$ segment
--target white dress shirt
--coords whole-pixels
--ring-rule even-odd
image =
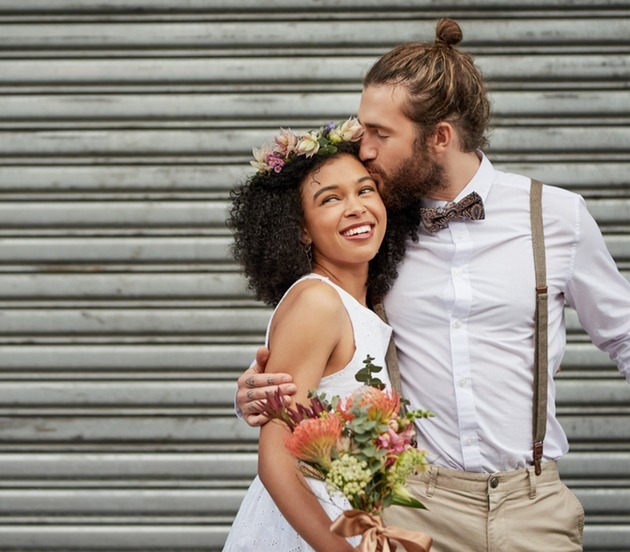
[[[418,243],[409,242],[407,255],[399,271],[399,276],[384,302],[398,349],[403,394],[411,403],[411,407],[431,409],[437,416],[418,422],[419,446],[428,450],[430,462],[453,469],[488,473],[518,469],[532,464],[532,437],[535,285],[529,206],[530,178],[496,171],[482,153],[479,171],[455,201],[474,191],[484,199],[485,221],[451,221],[448,227],[431,235],[421,226]],[[543,461],[560,459],[569,449],[566,436],[556,417],[554,375],[559,369],[566,342],[564,312],[565,302],[575,308],[581,323],[596,345],[607,352],[630,382],[630,286],[607,251],[602,235],[580,196],[560,188],[545,186],[543,190],[543,212],[549,294],[548,358],[549,366],[548,418]],[[423,206],[438,207],[446,202],[426,200]]]

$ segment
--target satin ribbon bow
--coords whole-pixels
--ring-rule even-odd
[[[347,510],[331,524],[331,530],[335,533],[346,538],[351,536],[362,535],[362,539],[359,545],[354,549],[358,552],[393,552],[397,547],[390,544],[389,539],[396,541],[405,547],[406,552],[429,552],[432,544],[432,537],[421,532],[411,531],[395,526],[384,526],[381,517],[373,515],[361,510]]]
[[[449,225],[449,221],[456,218],[461,218],[467,220],[481,220],[485,218],[485,213],[482,199],[476,192],[472,192],[457,203],[452,203],[440,208],[421,208],[421,218],[424,225],[430,233],[434,233],[441,229],[445,228]]]

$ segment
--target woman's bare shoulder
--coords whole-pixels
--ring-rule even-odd
[[[294,286],[287,294],[277,310],[275,315],[280,317],[289,316],[293,313],[300,315],[308,314],[309,318],[315,319],[336,316],[345,310],[343,303],[339,294],[335,288],[327,283],[317,279],[305,279]]]

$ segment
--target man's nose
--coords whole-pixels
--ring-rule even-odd
[[[361,161],[372,160],[376,158],[376,149],[372,146],[368,140],[363,139],[360,144],[359,157]]]

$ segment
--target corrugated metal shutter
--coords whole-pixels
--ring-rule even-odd
[[[233,383],[260,344],[269,311],[253,301],[226,250],[230,237],[223,223],[227,191],[247,171],[251,146],[267,140],[279,124],[300,128],[356,113],[362,74],[379,55],[402,40],[433,37],[435,19],[448,14],[463,22],[466,47],[475,54],[491,86],[496,118],[490,154],[496,165],[584,193],[625,276],[630,275],[630,101],[630,1],[523,0],[511,7],[505,1],[360,0],[178,0],[0,0],[0,495],[0,550],[220,550],[231,520],[255,470],[256,432],[234,419],[232,411]],[[569,343],[559,384],[559,409],[573,446],[562,472],[587,509],[586,550],[594,551],[630,550],[630,390],[604,355],[589,343],[571,312]]]

